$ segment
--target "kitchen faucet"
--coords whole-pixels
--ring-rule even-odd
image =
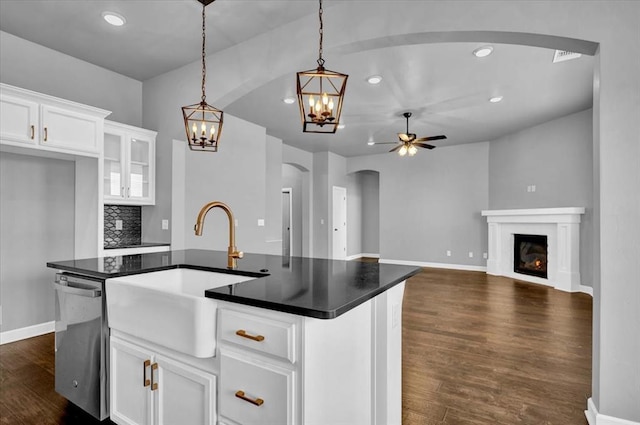
[[[229,236],[228,259],[228,268],[233,269],[237,268],[237,259],[243,257],[243,252],[237,250],[235,243],[235,221],[231,209],[224,203],[218,201],[214,201],[208,203],[202,207],[198,215],[196,223],[194,227],[195,235],[197,236],[201,236],[205,217],[209,210],[216,208],[221,208],[226,212],[229,222]]]

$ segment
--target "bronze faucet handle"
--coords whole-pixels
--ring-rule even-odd
[[[242,251],[233,251],[235,252],[231,253],[231,257],[235,258],[239,258],[239,259],[243,258],[244,254]]]

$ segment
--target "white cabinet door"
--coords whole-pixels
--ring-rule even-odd
[[[294,394],[293,389],[294,371],[268,363],[259,361],[226,350],[221,352],[221,366],[219,398],[220,402],[220,415],[243,425],[275,424],[282,425],[289,425],[293,424]]]
[[[104,197],[105,201],[124,201],[126,192],[125,157],[125,145],[126,137],[124,133],[116,132],[105,132],[104,137],[104,165],[103,169],[104,177]]]
[[[7,141],[24,143],[33,145],[37,144],[39,137],[38,114],[39,104],[28,100],[2,94],[0,97],[0,139]]]
[[[41,145],[65,149],[66,150],[94,153],[98,154],[101,147],[99,143],[102,128],[99,124],[100,120],[92,116],[82,114],[53,106],[41,104],[41,121],[42,128],[41,141]]]
[[[151,376],[152,353],[134,345],[111,337],[110,344],[110,412],[111,420],[120,425],[152,425],[152,394],[150,390]],[[157,369],[155,372],[157,377]]]
[[[104,134],[104,199],[106,203],[117,204],[142,205],[155,205],[155,138],[156,132],[110,121],[105,121]]]
[[[216,421],[215,382],[215,376],[166,357],[158,355],[155,360],[158,365],[157,376],[158,387],[154,394],[156,425],[215,425]]]
[[[127,198],[136,203],[149,204],[154,202],[154,181],[155,173],[154,169],[155,157],[155,141],[140,135],[130,135],[128,140],[127,165],[127,178],[128,176]]]

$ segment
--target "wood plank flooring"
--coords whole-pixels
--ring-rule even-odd
[[[587,425],[583,410],[591,391],[591,354],[592,298],[585,294],[569,294],[546,287],[506,278],[489,276],[484,273],[435,269],[423,269],[422,273],[408,280],[403,307],[403,425],[455,424],[462,425],[499,425],[528,424]]]
[[[584,294],[568,294],[541,286],[487,275],[483,273],[433,269],[423,269],[422,273],[408,280],[403,307],[403,425],[512,425],[517,424],[556,425],[587,425],[583,412],[591,386],[591,297]],[[46,335],[0,346],[0,424],[34,424],[89,425],[98,423],[54,392],[54,335]]]

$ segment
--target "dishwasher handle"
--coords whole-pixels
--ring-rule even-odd
[[[60,282],[54,282],[53,285],[56,290],[67,293],[71,294],[90,298],[94,298],[101,297],[102,293],[102,290],[98,288],[92,287],[88,285],[84,285],[71,282],[65,280]]]

